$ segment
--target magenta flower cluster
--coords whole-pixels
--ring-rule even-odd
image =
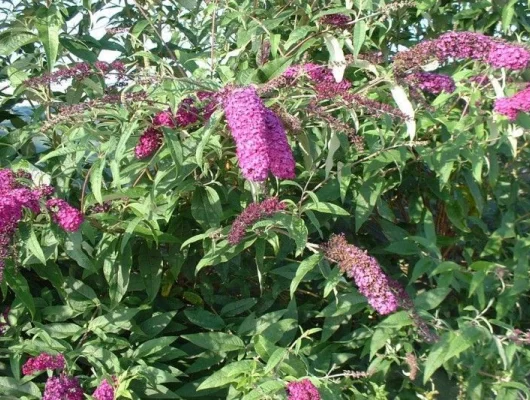
[[[321,397],[317,389],[309,379],[305,379],[298,381],[294,381],[287,384],[288,400],[321,400]]]
[[[83,214],[77,209],[71,206],[65,201],[61,199],[51,199],[46,202],[46,206],[51,213],[54,221],[63,229],[68,232],[73,232],[77,231],[80,227],[84,220]]]
[[[14,172],[9,169],[0,169],[0,283],[3,279],[3,271],[5,267],[5,259],[9,257],[11,243],[19,222],[22,220],[25,209],[37,214],[41,213],[41,200],[47,200],[53,193],[54,189],[50,186],[44,185],[36,187],[31,187],[31,175],[23,171]]]
[[[247,228],[256,222],[263,218],[269,217],[285,209],[285,204],[276,197],[271,197],[259,203],[252,203],[246,207],[233,223],[230,231],[228,235],[228,242],[234,245],[239,244],[244,237]]]
[[[77,378],[62,374],[58,377],[51,377],[47,380],[42,400],[84,400],[84,394]]]
[[[495,101],[494,107],[494,111],[507,117],[512,121],[516,119],[519,112],[530,112],[530,85],[524,89],[512,96],[504,98],[500,98]]]
[[[197,93],[197,97],[202,104],[202,107],[198,107],[195,100],[191,98],[186,98],[180,103],[175,115],[169,110],[161,111],[153,117],[152,125],[145,130],[140,137],[135,149],[135,156],[139,159],[143,159],[150,156],[159,149],[163,142],[163,133],[159,128],[163,127],[174,128],[185,128],[197,122],[202,118],[205,122],[211,117],[217,106],[217,101],[215,93],[201,91]]]
[[[407,300],[406,295],[403,289],[397,282],[385,275],[376,259],[357,247],[348,243],[343,235],[333,235],[324,248],[325,255],[331,261],[338,263],[340,268],[346,275],[354,280],[361,294],[367,298],[368,302],[379,314],[384,315],[395,312],[401,304]]]
[[[412,85],[416,85],[422,90],[429,93],[434,94],[440,94],[441,92],[452,93],[455,89],[455,83],[452,77],[446,75],[429,72],[417,72],[412,74],[408,75],[406,79],[408,83]]]
[[[22,371],[24,375],[30,375],[40,371],[48,370],[48,369],[52,370],[56,369],[63,370],[65,366],[65,360],[62,354],[55,355],[51,355],[47,353],[42,353],[35,357],[29,358],[23,366]]]
[[[93,394],[93,397],[97,400],[114,400],[115,398],[114,391],[114,387],[109,383],[107,379],[105,379],[101,381],[99,385],[96,389]]]
[[[290,179],[295,177],[295,161],[290,148],[285,130],[281,122],[274,112],[266,108],[254,87],[246,87],[231,91],[224,99],[223,106],[228,126],[236,143],[236,153],[243,176],[250,181],[266,181],[270,171],[275,176],[281,179]]]

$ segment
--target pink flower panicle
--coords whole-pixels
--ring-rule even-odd
[[[47,380],[42,400],[83,400],[84,396],[83,391],[77,379],[78,378],[68,376],[62,373],[60,377],[51,377]]]
[[[512,121],[516,119],[519,112],[530,112],[530,85],[524,89],[512,96],[504,98],[500,98],[495,101],[494,107],[494,111],[507,117]]]
[[[500,39],[473,32],[446,32],[436,39],[422,42],[412,48],[398,53],[394,60],[394,70],[399,75],[411,69],[418,69],[434,59],[443,62],[466,59],[476,60],[487,64],[494,68],[505,68],[511,70],[521,70],[527,68],[530,58],[530,51],[518,44],[512,44]]]
[[[268,151],[268,128],[266,122],[266,109],[253,86],[240,89],[236,89],[230,92],[225,98],[223,102],[223,106],[228,126],[236,143],[236,153],[243,176],[250,181],[262,181],[266,180],[268,175],[270,162]]]
[[[266,113],[265,120],[269,135],[268,142],[269,140],[268,152],[270,163],[270,169],[273,175],[281,179],[295,179],[295,161],[291,149],[287,140],[287,135],[282,123],[276,114],[272,110],[266,109]]]
[[[140,137],[138,142],[135,148],[135,154],[138,159],[143,159],[148,157],[152,155],[155,151],[159,149],[162,144],[163,136],[162,132],[156,128],[150,127],[144,131],[144,132]]]
[[[243,176],[247,179],[253,181],[263,181],[267,179],[269,172],[281,179],[289,179],[295,177],[295,163],[283,124],[272,110],[267,109],[259,97],[255,88],[251,87],[236,89],[228,93],[224,98],[223,105],[228,126],[236,143],[236,153]]]
[[[153,117],[153,125],[161,127],[167,127],[174,128],[175,126],[174,118],[169,110],[165,111],[160,112]]]
[[[449,76],[435,73],[427,72],[417,72],[407,76],[406,80],[409,85],[416,85],[422,90],[429,93],[434,94],[440,94],[441,92],[452,93],[456,88],[454,80]]]
[[[298,381],[294,381],[287,384],[288,400],[321,400],[321,397],[317,389],[309,379],[305,379]]]
[[[77,209],[69,205],[65,200],[59,199],[54,198],[47,201],[46,206],[52,214],[54,222],[55,222],[63,229],[68,232],[73,232],[77,231],[80,227],[84,220],[83,214]]]
[[[114,387],[109,383],[107,379],[105,379],[101,381],[99,385],[96,389],[93,394],[93,397],[97,400],[113,400],[115,399],[114,394]]]
[[[47,353],[42,353],[36,357],[29,358],[23,366],[22,371],[24,375],[30,375],[40,371],[57,369],[59,370],[63,370],[65,366],[65,360],[62,354],[55,355],[51,355]]]
[[[281,202],[277,197],[271,197],[259,203],[252,203],[246,207],[233,223],[230,231],[228,235],[228,242],[234,245],[239,244],[244,237],[247,228],[251,225],[263,218],[271,216],[285,209],[285,203]]]
[[[324,16],[320,18],[320,22],[323,24],[336,26],[339,27],[343,27],[347,25],[352,22],[352,20],[349,16],[342,14],[330,14]]]
[[[325,247],[325,254],[327,258],[334,262],[338,263],[340,268],[346,275],[354,280],[361,294],[367,298],[368,302],[379,314],[384,315],[395,312],[399,306],[404,304],[409,301],[402,287],[397,282],[385,275],[376,259],[370,256],[364,251],[355,246],[348,243],[343,235],[333,235]]]

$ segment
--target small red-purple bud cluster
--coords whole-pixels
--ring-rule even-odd
[[[399,283],[389,277],[384,273],[376,259],[357,247],[348,243],[343,235],[334,235],[324,247],[324,251],[326,256],[330,261],[338,263],[340,268],[346,275],[354,280],[361,294],[367,298],[368,302],[379,314],[384,315],[395,312],[402,304],[408,302],[408,298]]]
[[[271,197],[259,203],[252,203],[246,207],[233,223],[230,231],[228,235],[228,242],[234,245],[239,244],[244,237],[247,228],[259,220],[273,215],[285,209],[285,203],[281,202],[277,197]]]
[[[283,125],[274,112],[265,106],[254,87],[249,86],[244,88],[236,89],[229,92],[223,100],[223,106],[228,126],[236,144],[236,153],[243,176],[250,181],[266,181],[270,171],[275,176],[281,179],[290,179],[295,177],[295,162]]]
[[[320,22],[323,24],[335,26],[339,27],[343,27],[351,23],[352,21],[351,17],[348,16],[343,14],[330,14],[324,16],[320,18]]]
[[[24,375],[31,375],[37,372],[48,370],[52,370],[56,369],[59,370],[63,370],[65,366],[65,360],[62,354],[55,355],[51,355],[47,353],[42,353],[35,357],[29,358],[23,366],[22,371]]]
[[[450,93],[454,92],[455,88],[456,88],[455,83],[452,77],[446,75],[429,72],[418,72],[408,75],[404,80],[410,85],[416,85],[420,89],[426,92],[437,95],[443,92]]]
[[[317,389],[309,379],[303,379],[299,381],[295,381],[288,383],[286,388],[288,395],[288,400],[321,400],[321,396]]]
[[[25,81],[26,86],[31,87],[46,85],[53,83],[59,83],[68,79],[80,80],[85,78],[94,74],[106,75],[115,70],[119,79],[123,78],[125,71],[125,65],[120,61],[116,61],[109,63],[101,61],[97,61],[94,65],[95,69],[93,69],[89,63],[79,63],[67,68],[63,68],[51,73],[47,73],[37,77],[31,78]]]
[[[51,377],[47,380],[42,400],[84,400],[84,393],[77,378],[69,376],[65,374],[62,374],[58,377]]]
[[[101,381],[99,385],[96,389],[93,394],[93,397],[97,400],[115,400],[114,386],[109,383],[107,379],[105,379]]]
[[[218,102],[215,93],[209,92],[199,91],[196,96],[201,104],[200,107],[193,98],[185,98],[180,104],[174,116],[170,110],[161,111],[153,117],[152,125],[146,129],[140,137],[135,149],[135,156],[139,159],[143,159],[149,157],[159,149],[163,142],[163,133],[159,128],[163,127],[176,128],[185,128],[196,123],[200,120],[207,121],[216,109]]]
[[[47,201],[46,206],[52,215],[54,221],[63,229],[67,232],[73,232],[77,231],[80,227],[84,220],[83,214],[77,209],[69,205],[65,200],[59,199],[54,198]]]

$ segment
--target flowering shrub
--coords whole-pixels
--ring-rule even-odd
[[[78,3],[58,0],[46,2],[14,2],[2,9],[0,117],[0,343],[0,397],[22,399],[314,399],[530,399],[529,239],[529,106],[526,1],[495,2],[371,1],[215,1],[135,2],[119,7],[102,0]]]

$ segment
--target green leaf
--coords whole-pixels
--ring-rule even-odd
[[[282,227],[286,228],[290,237],[295,241],[296,247],[296,256],[300,255],[303,251],[307,242],[308,234],[308,230],[303,220],[297,216],[293,215],[283,214],[276,214],[271,218],[275,221],[279,223]]]
[[[140,273],[146,289],[148,297],[148,302],[152,302],[159,292],[161,284],[163,263],[159,252],[152,252],[148,249],[144,247],[144,251],[139,254],[138,259],[140,269]]]
[[[222,210],[221,203],[218,193],[212,188],[208,186],[197,188],[193,196],[191,207],[191,211],[193,216],[198,223],[206,229],[211,228],[219,227],[222,216]]]
[[[14,28],[8,29],[0,33],[0,56],[10,56],[21,47],[30,43],[37,41],[38,37],[34,34],[29,31],[21,29]]]
[[[309,210],[336,215],[345,216],[350,216],[349,212],[344,209],[343,208],[332,203],[324,202],[320,202],[316,204],[311,202],[309,205],[303,207],[303,212]]]
[[[290,289],[290,293],[292,299],[296,290],[298,286],[307,273],[309,272],[322,260],[323,256],[320,252],[319,254],[314,254],[301,262],[297,270],[294,278],[291,282]]]
[[[92,192],[98,203],[103,203],[102,190],[103,177],[103,173],[106,163],[105,158],[98,158],[91,168],[90,180]]]
[[[12,289],[16,296],[21,302],[30,312],[33,319],[35,316],[35,312],[36,312],[34,300],[32,296],[26,279],[22,275],[19,271],[14,271],[10,268],[5,268],[4,273],[5,280],[8,286]]]
[[[363,183],[357,194],[355,201],[356,205],[355,214],[355,231],[358,231],[371,214],[381,193],[383,184],[380,180],[370,179]]]
[[[414,303],[416,307],[422,309],[426,310],[430,310],[436,308],[447,296],[451,292],[451,288],[435,288],[435,289],[428,291],[422,293],[415,298]]]
[[[366,38],[366,32],[367,28],[366,23],[364,20],[362,20],[355,23],[353,34],[353,54],[355,59],[358,55],[363,45]]]
[[[148,337],[152,337],[157,335],[161,333],[165,329],[175,316],[177,313],[177,311],[168,311],[170,312],[161,313],[150,318],[143,322],[140,326],[142,330]]]
[[[14,398],[22,398],[22,396],[32,396],[37,398],[41,398],[41,393],[38,387],[35,383],[31,382],[23,383],[13,378],[9,377],[0,377],[0,393],[11,396],[17,396]]]
[[[49,72],[51,71],[57,59],[59,46],[59,36],[63,22],[62,16],[58,8],[54,4],[49,8],[43,7],[37,11],[37,19],[35,25],[39,34],[39,38],[43,44],[47,58]]]
[[[240,375],[244,374],[246,375],[252,373],[257,367],[257,362],[253,360],[241,360],[229,364],[214,373],[201,383],[197,389],[198,390],[202,390],[225,386],[231,382],[235,382]]]
[[[177,339],[177,336],[168,336],[149,340],[141,344],[133,353],[132,357],[138,359],[142,359],[153,355],[160,352],[168,347],[172,343]]]
[[[41,246],[37,238],[32,226],[28,226],[22,223],[19,227],[19,231],[22,239],[30,252],[32,254],[44,265],[46,265],[46,258],[43,251]]]
[[[195,309],[188,309],[183,312],[191,323],[200,327],[211,330],[219,330],[224,328],[225,324],[222,318],[219,316],[201,308]]]
[[[279,348],[274,351],[274,352],[270,357],[268,360],[263,373],[267,375],[280,363],[285,359],[288,354],[288,350],[283,348]]]
[[[202,348],[216,352],[226,352],[240,350],[246,348],[244,343],[238,336],[220,332],[211,332],[209,333],[199,333],[187,335],[183,335],[182,338]]]
[[[232,317],[240,314],[251,309],[258,301],[254,298],[247,298],[243,299],[230,303],[226,304],[221,310],[221,315],[228,317]]]

